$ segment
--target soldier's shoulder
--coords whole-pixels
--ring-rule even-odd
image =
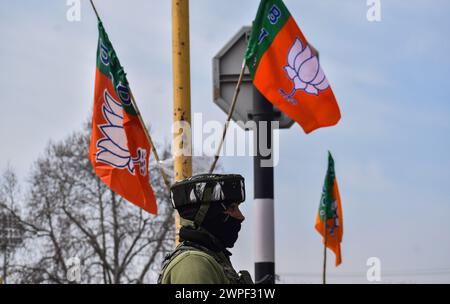
[[[197,267],[202,264],[204,268],[205,265],[209,265],[212,267],[221,269],[219,263],[209,254],[203,251],[196,249],[190,249],[184,251],[175,257],[168,265],[168,269],[181,266],[190,268]]]
[[[171,260],[165,272],[164,276],[166,279],[170,278],[171,283],[225,283],[226,279],[221,266],[212,256],[205,252],[193,249],[184,251]]]

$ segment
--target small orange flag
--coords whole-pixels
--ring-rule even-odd
[[[299,124],[305,132],[309,133],[319,128],[336,125],[341,117],[339,107],[329,82],[319,62],[317,55],[311,47],[289,11],[281,0],[261,0],[257,14],[253,24],[252,30],[245,57],[247,66],[251,74],[254,86],[260,91],[262,95],[281,111]]]
[[[326,246],[334,252],[336,257],[336,266],[339,266],[342,262],[340,245],[342,241],[343,233],[343,219],[340,196],[334,168],[334,160],[331,154],[329,152],[327,173],[326,175],[321,199],[315,225],[316,230],[325,238],[325,220],[326,222]]]
[[[92,124],[92,132],[89,153],[89,158],[96,173],[103,182],[113,191],[129,201],[150,213],[157,214],[157,207],[155,197],[149,181],[148,169],[151,146],[131,100],[131,95],[125,73],[120,63],[100,20],[98,24],[99,34],[93,113]]]

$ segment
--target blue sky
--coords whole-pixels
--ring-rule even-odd
[[[422,1],[381,0],[382,22],[369,23],[366,18],[366,1],[284,0],[287,6],[311,44],[319,50],[321,63],[341,107],[342,119],[338,126],[305,135],[298,125],[280,132],[280,163],[275,169],[276,237],[276,269],[284,282],[320,282],[322,255],[321,239],[313,227],[326,167],[326,150],[331,150],[335,158],[344,212],[343,264],[339,268],[329,267],[330,282],[365,282],[366,262],[369,257],[380,257],[383,282],[450,282],[450,220],[450,163],[449,159],[450,107],[450,43],[448,39],[450,24],[447,14],[450,3],[444,0]],[[1,102],[3,113],[0,123],[0,169],[10,163],[25,182],[33,161],[42,154],[49,140],[58,141],[77,129],[89,118],[92,104],[97,37],[96,20],[86,1],[82,1],[81,22],[67,22],[65,1],[24,1],[0,0],[0,67]],[[152,124],[152,134],[159,141],[170,140],[172,94],[171,39],[171,1],[143,1],[96,0],[98,10],[125,70],[145,120]],[[191,0],[191,50],[192,112],[202,112],[206,119],[223,121],[226,115],[212,103],[212,58],[243,25],[250,25],[258,6],[258,0],[237,1]],[[242,207],[247,219],[233,255],[236,268],[253,270],[252,161],[250,157],[225,157],[221,163],[226,172],[242,173],[247,180],[248,200]],[[447,270],[445,274],[429,274],[443,269]]]

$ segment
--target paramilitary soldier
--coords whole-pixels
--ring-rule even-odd
[[[228,284],[253,283],[247,270],[236,273],[230,261],[231,253],[226,249],[233,247],[237,239],[244,217],[239,209],[239,204],[245,200],[245,191],[244,178],[239,175],[227,175],[205,174],[195,176],[176,183],[171,187],[171,193],[172,203],[180,215],[181,228],[179,232],[180,245],[164,260],[162,270],[157,283],[166,284]]]

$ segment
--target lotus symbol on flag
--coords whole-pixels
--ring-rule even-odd
[[[102,108],[103,116],[108,123],[98,126],[105,137],[97,141],[96,145],[98,149],[96,156],[96,161],[107,164],[119,169],[128,169],[129,172],[134,175],[135,170],[134,166],[136,163],[139,167],[141,176],[145,176],[147,171],[146,160],[147,151],[141,147],[137,149],[136,157],[133,158],[128,149],[126,133],[123,127],[123,109],[121,103],[113,99],[106,89],[104,95],[104,102]]]
[[[279,91],[287,100],[293,104],[298,102],[292,98],[298,90],[302,90],[309,94],[318,95],[320,91],[327,89],[329,85],[324,73],[320,66],[317,56],[313,54],[309,45],[303,46],[300,39],[296,38],[288,53],[287,59],[288,65],[284,67],[289,79],[293,82],[294,86],[293,90],[289,93],[286,93],[282,90]]]

